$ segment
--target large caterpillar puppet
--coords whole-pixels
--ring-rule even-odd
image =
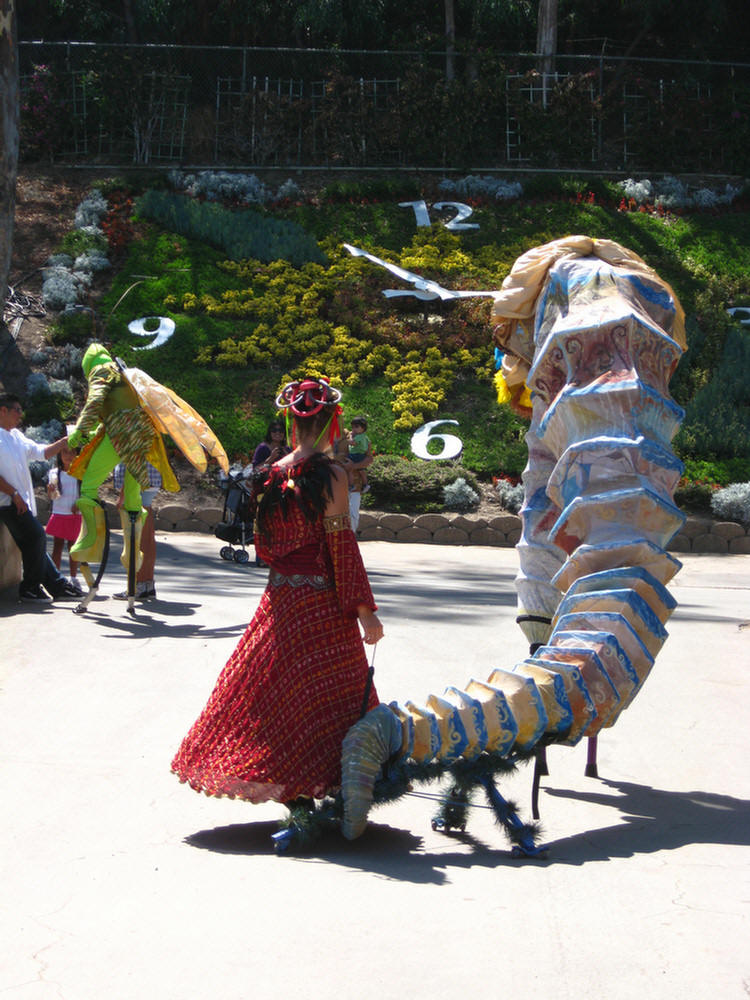
[[[533,249],[518,259],[494,300],[495,341],[504,353],[499,383],[504,398],[530,415],[517,585],[519,623],[530,643],[530,656],[523,661],[418,701],[378,705],[348,731],[342,750],[342,831],[350,840],[363,833],[371,804],[403,795],[414,782],[448,773],[453,781],[437,825],[463,825],[465,808],[475,787],[483,787],[518,854],[536,855],[535,828],[524,824],[495,787],[495,777],[551,744],[572,745],[612,725],[640,690],[667,635],[664,625],[676,604],[665,586],[681,565],[665,548],[684,520],[672,497],[682,468],[670,445],[684,414],[669,395],[668,384],[685,346],[684,315],[675,293],[640,257],[614,242],[574,235]],[[422,279],[399,272],[424,290]]]

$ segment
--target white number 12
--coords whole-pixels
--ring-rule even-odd
[[[472,215],[473,209],[464,203],[452,202],[438,202],[433,207],[438,210],[454,208],[456,212],[455,216],[444,224],[446,229],[455,230],[479,229],[479,223],[467,223],[463,221]],[[417,227],[430,227],[431,223],[428,209],[425,200],[398,203],[399,207],[412,208],[414,212]]]

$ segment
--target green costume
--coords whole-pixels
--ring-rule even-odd
[[[83,519],[80,535],[69,551],[79,563],[90,590],[76,610],[82,614],[96,594],[103,565],[95,581],[89,565],[92,561],[101,563],[107,536],[104,510],[98,499],[98,490],[119,462],[125,465],[123,504],[119,510],[124,543],[121,561],[128,571],[129,613],[134,609],[135,573],[141,564],[140,539],[146,513],[141,504],[141,491],[149,487],[148,464],[155,466],[161,474],[164,489],[177,493],[179,485],[169,464],[162,435],[168,435],[196,469],[206,472],[207,456],[214,457],[225,472],[230,468],[226,452],[200,414],[171,390],[136,368],[126,368],[114,361],[104,345],[94,343],[88,347],[82,360],[82,368],[88,382],[87,400],[68,442],[72,448],[84,447],[70,467],[70,474],[81,480],[81,492],[77,504]]]
[[[98,490],[119,462],[125,463],[124,498],[121,519],[125,530],[129,522],[131,513],[138,513],[137,526],[138,542],[144,515],[141,505],[141,490],[149,488],[147,457],[153,446],[157,433],[151,420],[141,405],[137,395],[103,345],[95,343],[89,346],[82,360],[82,368],[88,382],[87,401],[68,440],[72,449],[89,442],[72,472],[82,478],[78,505],[83,517],[81,532],[70,553],[80,562],[99,561],[104,541],[104,515],[98,500]]]

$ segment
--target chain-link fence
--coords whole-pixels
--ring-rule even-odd
[[[750,174],[750,64],[619,59],[607,56],[558,56],[552,73],[539,73],[535,56],[485,52],[474,58],[456,58],[455,78],[447,81],[444,53],[365,52],[21,42],[22,156],[85,165],[167,164],[237,168],[290,167],[395,167],[470,171],[531,168],[710,173],[737,175]]]

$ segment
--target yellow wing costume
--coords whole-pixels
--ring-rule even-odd
[[[206,472],[208,457],[214,458],[226,473],[229,469],[229,462],[225,450],[205,420],[196,410],[169,388],[159,383],[141,369],[125,367],[121,360],[116,359],[122,374],[138,396],[139,401],[159,432],[155,445],[156,454],[150,453],[147,459],[161,471],[165,488],[173,493],[180,489],[168,464],[161,435],[168,434],[183,454],[198,471]]]
[[[76,504],[83,518],[80,534],[70,551],[80,564],[90,590],[76,610],[83,612],[96,593],[106,560],[107,536],[105,517],[98,495],[99,488],[118,462],[125,464],[122,506],[120,512],[124,542],[121,561],[128,570],[128,611],[132,613],[135,594],[135,575],[140,565],[140,537],[146,513],[141,504],[141,491],[148,486],[148,462],[160,471],[163,489],[177,493],[180,488],[168,461],[163,436],[167,434],[196,469],[203,474],[207,468],[207,454],[215,459],[226,473],[230,466],[225,451],[201,415],[171,390],[157,382],[140,369],[128,368],[118,359],[113,359],[105,346],[96,342],[88,346],[80,364],[88,383],[87,399],[75,427],[68,438],[71,447],[86,446],[70,468],[70,473],[81,480],[80,494]],[[95,580],[87,564],[101,561],[99,575]]]

